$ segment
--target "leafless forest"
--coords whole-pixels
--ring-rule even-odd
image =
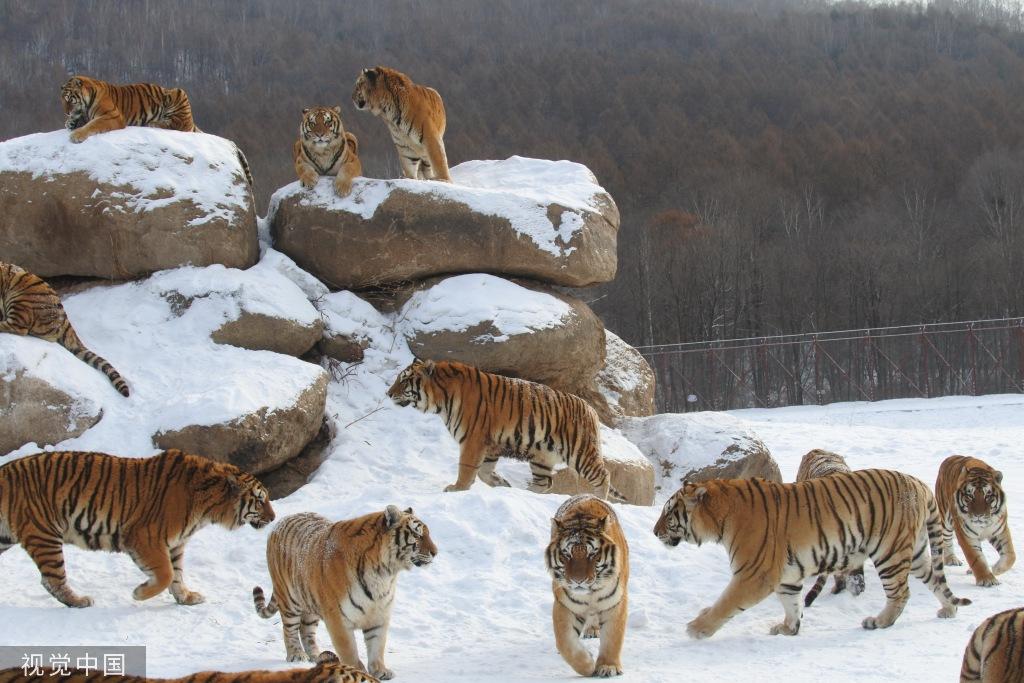
[[[62,126],[58,87],[72,71],[116,82],[154,81],[187,89],[200,128],[235,139],[248,155],[255,176],[261,214],[273,189],[294,180],[290,150],[304,106],[342,104],[346,125],[360,137],[367,176],[397,176],[396,156],[382,123],[353,107],[348,95],[360,68],[376,64],[391,65],[440,90],[448,110],[447,146],[450,162],[521,155],[578,160],[588,165],[615,197],[623,215],[616,282],[584,293],[610,328],[634,345],[1017,315],[1024,312],[1024,44],[1019,8],[964,1],[935,6],[766,1],[592,0],[372,0],[172,0],[92,1],[0,0],[0,139]]]

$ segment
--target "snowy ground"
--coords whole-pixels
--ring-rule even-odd
[[[335,519],[355,516],[393,503],[413,507],[428,524],[441,553],[433,565],[401,575],[388,646],[388,664],[402,681],[532,681],[577,679],[555,651],[550,623],[551,591],[543,560],[552,515],[564,497],[534,495],[522,489],[490,489],[478,483],[468,493],[440,493],[455,478],[457,451],[437,417],[391,405],[384,395],[389,382],[411,358],[405,344],[378,326],[365,335],[372,340],[364,363],[331,384],[328,405],[336,434],[332,454],[312,483],[274,506],[279,516],[312,509]],[[859,597],[823,595],[806,614],[799,637],[768,636],[767,631],[783,614],[774,597],[734,619],[709,641],[688,640],[684,625],[717,596],[730,575],[723,550],[716,546],[666,548],[650,533],[668,491],[661,491],[655,508],[620,507],[619,514],[631,547],[630,620],[623,658],[627,681],[728,681],[817,680],[826,675],[836,681],[955,680],[968,635],[986,615],[1024,602],[1024,565],[1012,570],[997,588],[981,589],[959,567],[950,570],[953,592],[976,601],[951,620],[936,619],[937,601],[920,583],[913,583],[909,606],[893,629],[871,632],[860,629],[861,618],[879,612],[884,598],[877,578],[869,569],[866,592]],[[0,557],[5,590],[0,598],[0,644],[147,644],[150,675],[180,675],[200,669],[286,668],[279,619],[261,620],[252,610],[251,587],[271,588],[264,561],[266,532],[245,528],[232,532],[212,528],[201,531],[188,546],[186,578],[208,601],[197,607],[178,607],[167,593],[139,604],[130,595],[142,576],[126,556],[68,550],[68,575],[77,591],[95,598],[94,607],[74,611],[57,603],[40,587],[38,572],[25,553],[16,548]],[[1023,396],[994,396],[735,412],[771,447],[787,480],[794,477],[801,454],[816,446],[843,452],[852,467],[893,467],[933,482],[939,462],[950,453],[977,454],[1004,472],[1011,508],[1011,525],[1018,539],[1024,539],[1024,524],[1014,501],[1024,500]],[[502,462],[498,468],[521,482],[526,472]],[[76,441],[78,448],[94,447],[88,432]],[[321,625],[321,647],[330,647],[326,631]]]

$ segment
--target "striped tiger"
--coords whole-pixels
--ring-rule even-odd
[[[119,85],[81,75],[74,75],[61,87],[61,96],[65,117],[65,128],[71,131],[70,138],[73,143],[80,143],[93,135],[132,126],[145,126],[187,132],[201,132],[194,122],[189,97],[182,88],[167,88],[151,83]],[[255,186],[246,157],[236,145],[237,157],[250,188]]]
[[[993,615],[983,621],[975,630],[965,649],[960,676],[961,683],[979,681],[983,683],[1024,683],[1024,608],[1014,608]]]
[[[557,391],[541,384],[489,373],[456,361],[422,361],[417,359],[400,373],[388,392],[389,397],[400,406],[413,406],[425,413],[438,413],[461,448],[457,482],[446,487],[445,492],[467,490],[476,476],[491,486],[510,486],[509,482],[495,473],[495,466],[501,455],[527,459],[533,476],[528,490],[543,493],[551,490],[554,466],[563,463],[577,471],[606,500],[610,494],[620,502],[626,499],[610,485],[610,477],[601,455],[598,416],[591,406],[575,395]]]
[[[118,392],[127,397],[130,393],[128,385],[119,373],[108,362],[85,347],[71,325],[58,295],[47,283],[37,276],[16,265],[0,262],[0,331],[24,336],[29,335],[58,343],[87,364],[105,374]]]
[[[546,565],[552,577],[553,604],[552,621],[558,651],[576,672],[584,676],[609,677],[622,674],[621,651],[626,629],[628,608],[629,551],[624,534],[614,511],[608,504],[588,493],[570,498],[561,505],[552,520],[551,540],[545,554]],[[597,662],[581,644],[579,639],[590,630],[596,630],[601,639]]]
[[[784,606],[785,621],[772,627],[771,634],[797,635],[803,610],[799,599],[804,579],[810,575],[846,570],[871,558],[877,568],[888,602],[879,615],[862,620],[864,629],[888,628],[897,620],[909,598],[908,576],[912,574],[925,582],[940,602],[939,618],[955,617],[958,605],[968,605],[972,601],[954,596],[947,585],[942,562],[941,523],[935,499],[926,485],[915,477],[888,470],[863,470],[788,484],[780,484],[758,479],[713,480],[686,484],[669,498],[653,531],[665,545],[676,546],[682,540],[699,545],[707,540],[725,545],[734,575],[716,604],[702,610],[686,627],[690,637],[708,638],[738,612],[754,606],[774,591]]]
[[[267,619],[280,610],[287,661],[315,660],[319,652],[315,633],[320,620],[325,622],[336,652],[345,664],[366,670],[359,658],[353,630],[361,629],[365,641],[370,673],[384,681],[394,676],[383,662],[398,572],[430,564],[438,552],[427,527],[409,508],[403,512],[390,504],[383,512],[371,513],[355,519],[333,522],[315,513],[299,513],[284,518],[270,534],[267,544],[267,562],[273,585],[273,596],[267,604],[262,587],[256,586],[252,592],[257,615]]]
[[[851,471],[842,455],[820,449],[814,449],[803,456],[798,469],[797,482],[831,475],[831,474]],[[862,565],[852,569],[848,572],[837,572],[832,574],[834,582],[832,593],[837,594],[846,589],[848,579],[850,593],[855,596],[861,594],[865,587],[864,570]],[[813,586],[804,597],[804,607],[809,607],[814,601],[823,589],[827,580],[827,574],[819,574]]]
[[[1005,494],[1001,484],[1003,474],[979,459],[965,456],[953,455],[944,460],[940,466],[935,488],[939,512],[943,522],[943,538],[944,560],[946,565],[957,566],[962,564],[955,553],[952,541],[954,533],[978,585],[988,587],[999,584],[996,576],[1009,570],[1015,562],[1015,553],[1009,528]],[[990,570],[982,549],[982,542],[990,542],[1001,555],[998,561]]]
[[[197,530],[212,523],[232,530],[246,523],[258,529],[275,519],[267,491],[255,478],[234,466],[172,449],[148,458],[125,458],[92,452],[48,452],[27,456],[0,466],[0,554],[19,542],[39,568],[44,588],[68,607],[88,607],[93,599],[77,595],[67,583],[62,545],[68,543],[85,549],[126,552],[149,579],[135,588],[133,598],[144,601],[167,589],[179,604],[194,605],[204,601],[203,596],[187,588],[182,577],[185,544]]]
[[[293,146],[295,170],[303,187],[310,189],[315,186],[320,176],[335,176],[334,189],[339,196],[344,197],[350,193],[353,179],[363,174],[358,152],[358,142],[355,135],[345,130],[340,115],[341,107],[314,107],[303,110],[303,118],[299,128],[299,137]]]
[[[413,179],[430,179],[451,182],[443,137],[446,126],[446,112],[440,95],[435,89],[416,84],[406,75],[389,67],[378,66],[362,70],[355,84],[351,99],[358,110],[366,110],[380,118],[386,123],[397,151],[404,176]]]
[[[333,652],[324,651],[317,660],[317,664],[310,668],[298,668],[280,671],[251,671],[231,672],[205,671],[178,678],[155,678],[127,675],[104,675],[102,671],[85,671],[69,668],[67,675],[48,668],[38,669],[23,667],[0,670],[0,683],[52,683],[56,680],[66,683],[282,683],[379,683],[378,679],[342,663]]]

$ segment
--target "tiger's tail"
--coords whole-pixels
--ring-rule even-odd
[[[615,487],[611,485],[609,475],[609,484],[608,488],[609,492],[609,496],[614,502],[623,503],[627,503],[629,502],[625,495],[618,491]]]
[[[819,574],[817,577],[815,582],[804,598],[804,606],[809,607],[814,602],[825,586],[827,579],[827,574]]]
[[[129,387],[118,371],[105,359],[86,348],[73,329],[69,321],[65,320],[61,332],[55,340],[82,361],[106,375],[116,390],[126,398],[130,395]]]
[[[255,186],[253,177],[247,159],[241,149],[237,145],[235,146],[237,158],[242,168],[246,180],[250,188],[250,190],[254,192]]]
[[[971,600],[967,598],[956,597],[949,588],[945,577],[943,563],[943,546],[942,541],[943,527],[934,497],[929,497],[927,508],[926,528],[931,557],[931,570],[927,578],[922,577],[925,582],[944,606],[939,615],[945,617],[954,616],[957,606],[963,606],[972,604]],[[952,609],[947,609],[944,604],[948,602]]]
[[[268,604],[266,601],[264,591],[260,586],[253,587],[253,601],[256,612],[261,618],[268,619],[278,612],[278,605],[275,596],[272,596]]]

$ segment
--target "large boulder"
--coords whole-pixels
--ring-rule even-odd
[[[650,366],[641,354],[612,332],[605,330],[606,348],[604,367],[597,373],[596,386],[613,418],[616,423],[623,417],[641,417],[653,415],[655,411],[655,375]]]
[[[673,493],[684,481],[702,481],[715,478],[749,478],[758,477],[777,482],[782,482],[780,470],[764,443],[743,421],[724,413],[709,412],[663,414],[639,418],[623,418],[620,425],[623,435],[639,449],[654,465],[658,474],[658,487],[667,493]]]
[[[651,462],[636,447],[620,434],[608,428],[602,428],[601,433],[602,456],[609,471],[611,484],[630,504],[648,506],[654,504],[655,494],[655,470]],[[567,468],[555,472],[551,493],[574,495],[580,493],[598,493],[574,470]]]
[[[581,388],[589,386],[604,360],[605,341],[603,324],[584,302],[536,284],[526,286],[486,274],[470,274],[450,277],[427,285],[409,297],[398,314],[399,328],[415,356],[433,360],[456,360],[473,365],[483,370],[546,384],[558,390],[581,393]]]
[[[13,262],[41,276],[74,275],[120,279],[131,278],[186,264],[200,266],[218,263],[243,269],[256,263],[259,251],[252,194],[244,177],[237,148],[231,141],[211,135],[135,127],[91,136],[81,144],[71,144],[67,130],[40,133],[0,142],[0,254],[5,261]]]
[[[362,289],[412,281],[443,274],[483,272],[532,278],[564,286],[580,287],[613,280],[616,270],[616,243],[619,220],[617,206],[586,167],[569,161],[550,161],[513,157],[503,161],[468,161],[451,169],[452,184],[429,181],[357,179],[348,198],[337,197],[328,178],[309,191],[296,182],[277,191],[272,197],[268,218],[275,247],[292,257],[299,265],[336,289]]]

